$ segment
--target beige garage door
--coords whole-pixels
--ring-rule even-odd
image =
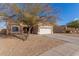
[[[39,30],[38,34],[51,34],[52,32],[52,27],[41,27]]]

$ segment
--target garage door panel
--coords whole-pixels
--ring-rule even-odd
[[[39,32],[39,34],[51,34],[52,30],[50,29],[40,29]]]

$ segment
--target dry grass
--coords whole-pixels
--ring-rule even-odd
[[[39,55],[44,52],[50,49],[59,45],[64,44],[64,41],[58,40],[54,39],[56,40],[50,40],[49,38],[40,36],[41,35],[30,35],[28,40],[24,41],[14,38],[11,38],[13,37],[2,39],[4,38],[0,38],[0,55],[12,55],[17,56],[15,55],[23,56],[30,55],[28,56],[35,55]]]

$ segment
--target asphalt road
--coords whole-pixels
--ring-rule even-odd
[[[53,48],[47,51],[40,55],[41,56],[79,56],[79,37],[69,36],[67,36],[63,34],[54,34],[52,35],[45,35],[43,36],[48,37],[52,39],[53,41],[53,39],[64,40],[66,42],[64,44]]]
[[[79,37],[69,36],[67,36],[63,34],[55,34],[51,35],[46,35],[44,36],[54,39],[52,38],[57,39],[63,40],[67,42],[79,45]],[[78,35],[79,35],[79,34],[78,33]]]

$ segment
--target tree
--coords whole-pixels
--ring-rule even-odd
[[[21,15],[17,17],[21,19],[21,21],[23,21],[29,28],[29,32],[28,30],[27,37],[28,37],[30,33],[30,31],[32,28],[32,27],[36,26],[39,22],[41,16],[43,16],[48,19],[44,21],[47,21],[51,23],[56,23],[57,17],[55,14],[54,16],[52,11],[55,11],[48,5],[50,4],[27,4],[23,5],[26,7],[24,8],[22,8],[22,9],[17,6],[17,4],[12,4],[12,7],[16,13],[17,14]],[[51,15],[51,13],[52,13],[52,14]],[[42,15],[43,14],[45,15]]]
[[[75,20],[77,21],[72,21],[67,24],[67,27],[75,28],[79,28],[79,20]]]

